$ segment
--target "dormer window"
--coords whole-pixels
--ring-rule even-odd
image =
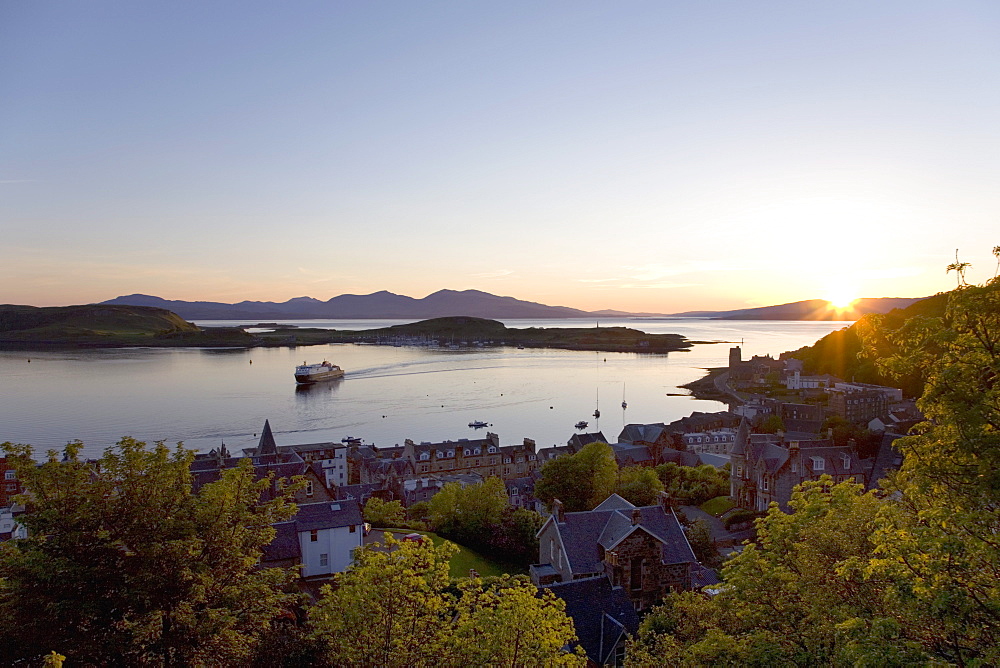
[[[455,452],[453,451],[455,450],[448,450],[445,456],[451,458],[449,457],[454,457]]]
[[[314,485],[312,480],[306,482],[305,491],[306,496],[314,496]]]
[[[824,461],[822,457],[814,456],[811,457],[812,467],[814,471],[821,471],[825,469]]]
[[[489,446],[488,451],[490,453],[495,453],[497,450],[498,449],[494,446]]]
[[[424,452],[420,454],[420,460],[427,460],[430,458],[430,454],[428,452]]]
[[[473,452],[476,455],[480,455],[481,453],[481,448],[477,447],[476,447]]]
[[[851,460],[849,456],[845,454],[842,457],[843,468],[846,469],[850,469],[851,465]]]

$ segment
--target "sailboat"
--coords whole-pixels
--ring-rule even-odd
[[[597,397],[595,410],[593,414],[593,416],[596,420],[600,418],[599,404],[599,388],[597,391]]]
[[[625,384],[623,381],[623,400],[621,404],[623,410],[627,409],[627,403],[625,400]]]

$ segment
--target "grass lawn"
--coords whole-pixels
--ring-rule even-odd
[[[700,509],[714,516],[718,517],[735,506],[734,502],[726,496],[720,496],[709,500],[701,505]]]
[[[460,551],[454,555],[450,562],[450,577],[469,577],[469,569],[475,569],[481,577],[493,576],[525,574],[526,570],[518,566],[492,560],[471,549],[456,543]],[[418,533],[429,536],[436,547],[447,540],[434,533],[425,531],[407,531],[402,532],[403,536],[407,533]]]

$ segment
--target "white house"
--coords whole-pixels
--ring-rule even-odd
[[[17,522],[16,516],[23,512],[23,508],[19,506],[11,506],[9,507],[0,507],[0,541],[12,539],[20,539],[27,538],[27,531],[25,527]]]
[[[331,574],[344,571],[352,563],[354,550],[362,546],[364,531],[361,508],[355,501],[335,501],[300,505],[295,521],[300,551],[301,575],[305,577]]]

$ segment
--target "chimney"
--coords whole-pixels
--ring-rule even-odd
[[[659,504],[665,513],[670,511],[672,504],[672,500],[670,496],[667,492],[661,491],[658,495]]]
[[[777,433],[777,437],[778,435],[779,442],[784,442],[785,434],[784,430],[778,430]]]
[[[536,442],[532,439],[528,438],[524,438],[524,446],[526,450],[530,453],[534,454],[535,452]]]
[[[641,510],[638,508],[633,508],[631,512],[631,522],[633,526],[638,525],[641,520]]]
[[[556,522],[565,522],[565,515],[564,508],[562,502],[558,499],[553,499],[552,506],[552,514],[555,516]]]
[[[789,446],[789,450],[792,451],[797,451],[799,448],[799,442],[797,441],[790,441]]]
[[[833,440],[833,428],[829,427],[827,431],[827,437],[829,440]]]

